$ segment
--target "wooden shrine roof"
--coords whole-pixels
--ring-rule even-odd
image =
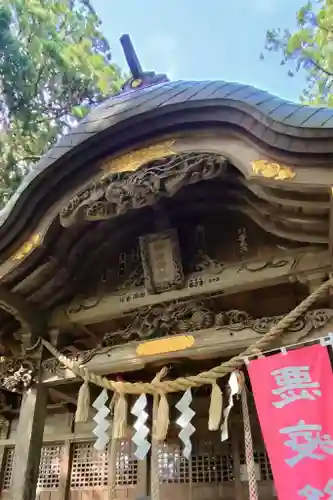
[[[0,285],[48,312],[57,306],[75,298],[84,282],[90,284],[91,273],[101,261],[112,260],[112,252],[120,251],[119,241],[133,238],[152,229],[151,211],[144,209],[129,211],[111,219],[84,220],[84,225],[77,224],[74,215],[67,226],[61,218],[62,209],[81,204],[80,196],[86,188],[93,196],[105,175],[134,172],[154,159],[191,152],[217,154],[226,165],[227,176],[205,183],[191,184],[186,192],[179,192],[167,206],[173,218],[195,205],[197,211],[210,203],[213,210],[223,203],[241,210],[269,233],[294,243],[316,245],[325,251],[333,248],[333,207],[331,191],[333,184],[333,109],[317,108],[291,103],[251,86],[220,81],[194,82],[177,81],[161,83],[121,94],[105,100],[55,145],[32,169],[8,204],[0,213]],[[16,326],[11,324],[10,311],[0,311],[0,331],[8,323],[8,332],[15,331]],[[162,154],[148,157],[147,151],[152,147]],[[133,151],[142,155],[140,163],[130,156]],[[261,162],[267,163],[270,172],[263,171]],[[326,269],[327,265],[326,258],[317,263]]]
[[[204,82],[191,82],[177,81],[140,89],[110,98],[91,111],[89,115],[57,143],[32,169],[8,204],[0,213],[0,261],[11,253],[14,247],[19,247],[34,230],[41,217],[61,197],[66,195],[93,175],[96,160],[108,154],[115,154],[127,148],[134,148],[143,141],[150,140],[168,133],[214,126],[227,127],[236,134],[244,135],[269,153],[271,157],[285,155],[293,165],[314,166],[321,164],[332,164],[333,146],[333,109],[315,108],[289,102],[250,86],[220,81]]]

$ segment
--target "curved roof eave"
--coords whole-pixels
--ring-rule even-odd
[[[87,117],[83,120],[65,136],[35,164],[7,205],[0,212],[0,251],[10,244],[19,232],[23,230],[27,219],[25,212],[29,200],[38,192],[40,197],[53,189],[51,180],[67,178],[83,164],[96,158],[107,145],[100,146],[99,151],[95,150],[85,154],[93,144],[106,136],[106,131],[114,131],[113,142],[108,145],[116,153],[115,135],[119,144],[118,148],[125,147],[143,137],[144,132],[152,134],[161,126],[160,133],[166,128],[174,124],[170,117],[174,113],[178,114],[178,125],[180,124],[179,113],[193,110],[202,112],[202,122],[209,121],[238,125],[269,146],[294,153],[304,152],[305,140],[311,139],[305,153],[333,155],[333,109],[310,107],[286,101],[263,91],[247,85],[220,81],[200,82],[189,82],[177,81],[159,84],[109,98],[90,112]],[[227,107],[240,112],[232,118],[225,111]],[[141,123],[155,122],[142,128]],[[273,140],[268,131],[276,133]],[[159,121],[156,128],[156,117]],[[250,119],[255,119],[255,125]]]

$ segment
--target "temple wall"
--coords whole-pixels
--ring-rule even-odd
[[[110,449],[98,454],[93,448],[94,438],[92,431],[94,427],[93,422],[74,424],[74,416],[71,412],[47,416],[44,434],[44,444],[41,455],[37,499],[42,500],[83,500],[94,499],[107,500],[107,495],[109,480],[109,472],[108,468]],[[118,467],[116,480],[119,499],[123,498],[134,499],[141,494],[145,494],[146,476],[146,462],[137,462],[132,455],[132,446],[130,440],[122,440],[119,445],[117,460]],[[16,419],[10,423],[8,431],[8,438],[0,440],[0,448],[2,457],[1,484],[1,499],[11,500],[11,473],[13,464],[15,437],[18,420]]]
[[[244,452],[242,426],[241,420],[232,422],[230,440],[221,444],[219,433],[207,432],[207,419],[197,418],[195,423],[197,431],[193,438],[193,450],[191,460],[187,461],[181,455],[181,447],[176,428],[172,428],[167,442],[159,445],[158,462],[158,469],[160,488],[160,500],[213,500],[217,499],[230,500],[246,500],[248,496],[248,487]],[[108,500],[108,490],[111,482],[110,459],[110,445],[104,453],[97,453],[93,447],[94,439],[92,422],[74,425],[74,416],[71,412],[48,416],[45,427],[44,440],[40,464],[37,499],[42,500]],[[150,457],[145,461],[139,462],[133,456],[133,448],[129,439],[124,439],[119,444],[117,453],[116,468],[117,500],[127,499],[133,500],[146,493],[149,479]],[[16,429],[18,420],[14,419],[10,424],[7,433],[3,430],[0,442],[1,472],[1,500],[12,500],[10,491]],[[272,475],[266,452],[259,433],[254,429],[253,433],[260,499],[271,500],[275,498]]]

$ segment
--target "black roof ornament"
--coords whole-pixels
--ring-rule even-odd
[[[127,63],[130,70],[132,74],[133,78],[140,78],[143,73],[142,68],[131,39],[127,33],[121,36],[120,40]]]
[[[131,72],[132,76],[129,80],[126,81],[122,88],[122,92],[126,92],[137,89],[150,86],[170,81],[169,80],[166,74],[157,74],[154,72],[147,72],[143,71],[141,64],[137,55],[130,37],[127,33],[121,36],[120,40],[128,66]]]

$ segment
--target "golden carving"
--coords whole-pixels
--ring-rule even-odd
[[[258,175],[262,175],[264,178],[278,180],[290,180],[294,178],[296,174],[292,169],[292,168],[286,165],[281,165],[277,163],[264,160],[253,160],[251,163],[253,173]]]
[[[42,240],[41,234],[39,233],[35,233],[28,239],[12,257],[12,260],[16,261],[20,261],[22,260],[28,255],[37,247],[39,246]]]
[[[155,160],[172,155],[176,153],[172,148],[172,147],[176,140],[170,140],[127,153],[117,158],[107,160],[106,162],[101,165],[102,171],[103,169],[106,175],[119,172],[133,172],[140,168],[142,165]]]
[[[189,335],[183,336],[178,336],[165,338],[157,340],[149,341],[141,344],[137,347],[136,352],[138,356],[148,356],[184,350],[193,346],[195,342],[194,336]]]

